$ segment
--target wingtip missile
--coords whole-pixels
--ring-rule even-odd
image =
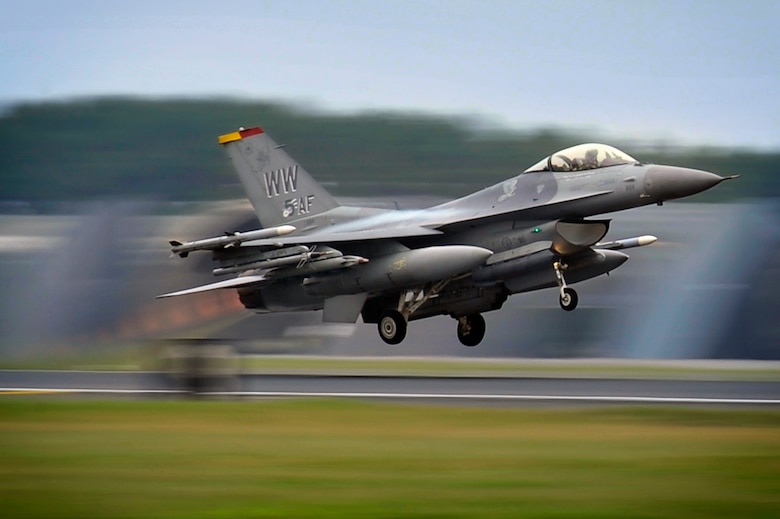
[[[276,230],[278,236],[290,234],[296,230],[296,227],[291,225],[283,225],[274,228],[272,228]]]
[[[237,246],[246,241],[265,239],[286,235],[295,231],[296,227],[289,225],[281,225],[283,226],[274,227],[246,232],[225,233],[224,236],[193,241],[184,243],[174,240],[169,241],[172,255],[177,255],[183,258],[187,257],[190,252],[200,250],[213,250]]]

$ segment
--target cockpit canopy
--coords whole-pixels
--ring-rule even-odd
[[[587,170],[622,164],[637,163],[637,160],[617,149],[608,145],[593,143],[576,145],[558,152],[542,160],[528,169],[524,173],[548,171],[558,172],[577,171]]]

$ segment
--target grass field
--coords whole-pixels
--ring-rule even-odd
[[[646,359],[544,359],[444,357],[375,357],[258,354],[237,356],[230,364],[243,373],[266,374],[284,374],[382,376],[502,377],[519,378],[536,377],[559,378],[638,378],[692,380],[763,380],[774,381],[780,379],[780,361]],[[78,351],[12,360],[0,359],[0,369],[135,371],[168,369],[172,366],[164,360],[167,342],[145,343],[123,347],[109,344],[88,353]]]
[[[780,517],[780,412],[694,409],[606,408],[548,410],[441,407],[330,400],[205,402],[199,401],[107,401],[5,396],[0,399],[0,510],[3,517],[155,517],[174,518],[269,517],[732,517]]]

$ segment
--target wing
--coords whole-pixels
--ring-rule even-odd
[[[224,236],[186,242],[170,241],[172,255],[176,255],[186,258],[191,251],[216,251],[241,246],[245,247],[278,248],[287,245],[313,245],[361,241],[382,240],[441,235],[443,231],[420,226],[409,226],[382,228],[343,232],[321,232],[304,235],[288,236],[281,238],[270,238],[291,233],[296,229],[292,226],[287,225],[278,227],[241,233],[231,233]]]
[[[481,211],[472,211],[456,208],[433,208],[429,211],[417,211],[410,218],[417,222],[404,225],[385,227],[378,226],[364,229],[342,232],[331,232],[325,230],[304,235],[296,235],[277,238],[256,236],[251,239],[245,238],[251,234],[266,230],[237,234],[243,238],[239,243],[249,247],[280,247],[286,245],[307,245],[334,244],[350,242],[401,239],[405,238],[438,236],[453,230],[460,226],[486,225],[497,221],[510,220],[541,220],[545,219],[556,220],[561,218],[561,205],[573,202],[584,201],[612,193],[611,190],[580,196],[574,196],[541,205],[485,214]],[[221,237],[182,244],[177,241],[178,246],[171,249],[174,254],[183,249],[194,250],[214,250],[224,248],[224,242],[217,242],[225,238]],[[290,231],[267,235],[270,236],[288,234]],[[279,229],[293,227],[282,225]]]
[[[245,273],[239,277],[156,296],[162,298],[186,295],[220,289],[248,287],[271,282],[290,277],[305,276],[343,269],[368,262],[368,259],[358,256],[341,254],[341,251],[325,246],[308,248],[301,245],[270,249],[265,247],[247,247],[243,246],[224,248],[220,250],[214,250],[214,258],[220,265],[211,272],[217,276],[239,273]]]
[[[237,288],[254,285],[267,280],[266,275],[250,275],[222,281],[178,291],[156,296],[157,299],[179,296],[215,290],[220,289]]]

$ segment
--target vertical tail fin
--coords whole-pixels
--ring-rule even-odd
[[[280,147],[260,127],[255,127],[219,136],[219,144],[223,146],[232,162],[263,227],[272,227],[322,213],[334,208],[339,205],[327,191],[309,175],[307,171],[301,166]]]

